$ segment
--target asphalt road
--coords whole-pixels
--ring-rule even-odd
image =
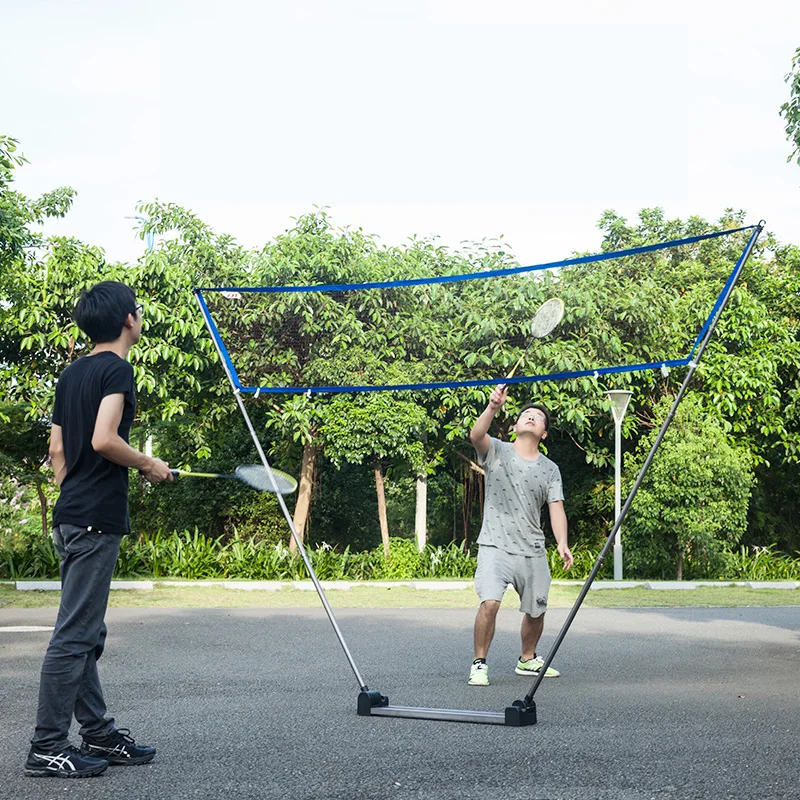
[[[111,768],[101,777],[77,781],[26,778],[22,770],[34,717],[39,667],[49,636],[48,632],[0,632],[0,797],[12,800],[63,798],[137,800],[146,798],[247,800],[253,798],[327,799],[385,798],[539,800],[677,800],[741,798],[767,800],[800,799],[800,609],[781,608],[581,610],[554,663],[563,677],[544,681],[536,695],[539,724],[526,728],[356,716],[357,682],[322,610],[260,609],[111,609],[107,615],[110,636],[100,669],[110,712],[141,741],[158,746],[157,760],[147,766]],[[480,688],[466,686],[471,653],[471,610],[341,610],[336,615],[358,666],[369,687],[388,695],[393,705],[499,711],[526,692],[533,682],[512,672],[518,652],[519,612],[503,609],[489,661],[491,686]],[[0,610],[0,627],[53,624],[55,610]],[[542,648],[546,651],[567,611],[550,610]]]

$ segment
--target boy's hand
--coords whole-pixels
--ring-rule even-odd
[[[508,387],[501,385],[494,388],[489,399],[489,408],[495,413],[506,403]]]
[[[139,470],[143,477],[151,483],[154,484],[167,480],[173,480],[174,478],[167,463],[157,458],[153,458],[147,466]]]

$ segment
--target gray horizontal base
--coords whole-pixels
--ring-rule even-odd
[[[494,712],[459,710],[396,706],[387,706],[385,707],[374,707],[370,709],[370,716],[383,716],[439,720],[461,722],[506,725],[505,714],[502,712]]]

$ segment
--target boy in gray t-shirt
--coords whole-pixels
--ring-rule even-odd
[[[486,658],[494,633],[496,616],[506,587],[512,584],[520,597],[522,651],[515,670],[518,675],[537,675],[544,661],[536,657],[536,646],[542,633],[550,583],[550,575],[541,523],[541,508],[548,504],[551,524],[561,558],[567,570],[572,566],[573,558],[568,546],[561,477],[557,466],[539,451],[539,443],[547,437],[550,416],[544,407],[534,404],[524,407],[513,427],[517,437],[513,443],[499,441],[488,435],[490,424],[506,400],[507,388],[498,387],[493,390],[487,407],[473,426],[470,436],[486,475],[486,495],[482,528],[478,540],[479,548],[475,587],[481,601],[474,628],[475,657],[470,672],[469,685],[489,685]],[[550,666],[545,677],[557,677],[559,672]]]

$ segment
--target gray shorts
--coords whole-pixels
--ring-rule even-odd
[[[478,564],[475,576],[475,589],[481,601],[488,600],[501,600],[509,583],[520,596],[520,611],[526,613],[532,617],[538,617],[546,611],[551,580],[549,566],[543,541],[540,548],[537,542],[537,550],[541,554],[533,556],[510,554],[491,546],[480,545],[478,552]]]

